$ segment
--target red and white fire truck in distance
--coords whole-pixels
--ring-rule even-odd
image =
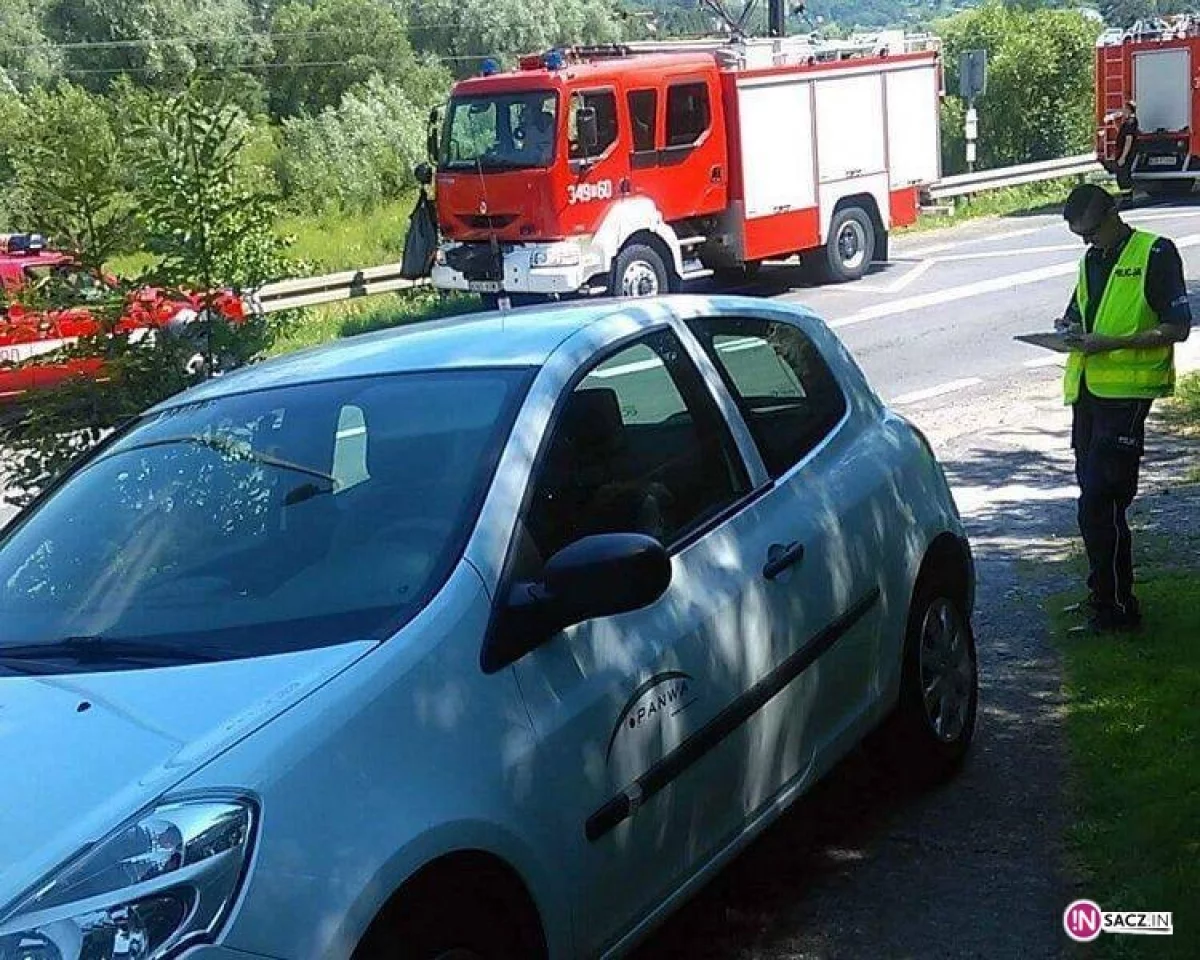
[[[886,259],[888,230],[916,221],[921,187],[940,178],[939,115],[942,79],[938,40],[897,31],[836,42],[800,37],[649,43],[559,51],[523,58],[515,71],[489,70],[455,84],[437,144],[436,206],[441,238],[431,278],[436,288],[489,294],[559,296],[587,293],[645,296],[672,291],[688,280],[714,274],[744,276],[766,260],[812,256],[828,281],[857,280],[875,260]]]
[[[1129,29],[1109,29],[1098,38],[1095,53],[1095,99],[1097,160],[1111,171],[1115,169],[1120,110],[1128,101],[1135,101],[1139,128],[1131,174],[1135,186],[1153,194],[1190,193],[1200,175],[1200,15],[1184,14],[1165,18],[1138,21]]]
[[[86,270],[67,252],[50,249],[41,234],[0,234],[0,410],[12,405],[29,391],[54,386],[73,376],[103,377],[103,364],[99,359],[71,357],[62,354],[63,348],[100,332],[100,324],[87,306],[116,284],[115,279]],[[131,295],[113,331],[120,333],[158,329],[177,330],[194,321],[205,308],[203,296],[145,286]],[[52,278],[63,288],[70,287],[78,296],[78,305],[46,312],[29,311],[18,300],[21,291]],[[240,322],[247,316],[243,302],[233,291],[221,291],[214,299],[212,307],[230,322]]]

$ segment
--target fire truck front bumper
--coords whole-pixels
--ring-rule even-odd
[[[505,245],[496,253],[486,244],[455,244],[442,246],[437,253],[431,279],[434,286],[439,289],[490,294],[521,293],[542,295],[571,294],[586,288],[588,279],[603,271],[603,263],[591,255],[586,243],[574,241],[541,244]]]

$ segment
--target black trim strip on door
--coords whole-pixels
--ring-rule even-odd
[[[825,628],[800,650],[789,657],[769,674],[676,748],[653,765],[622,792],[609,800],[588,818],[585,825],[585,835],[590,842],[597,841],[633,815],[640,806],[672,782],[748,720],[832,647],[860,621],[879,600],[881,591],[876,587],[840,617]]]

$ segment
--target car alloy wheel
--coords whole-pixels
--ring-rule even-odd
[[[961,737],[966,725],[972,697],[973,657],[966,626],[956,606],[944,598],[938,598],[927,607],[921,628],[919,653],[921,691],[926,720],[935,736],[944,743],[953,743]]]

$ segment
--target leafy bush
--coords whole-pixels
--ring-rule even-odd
[[[375,77],[362,88],[346,94],[338,108],[328,108],[315,117],[298,117],[284,121],[283,146],[278,162],[279,178],[286,196],[297,210],[319,212],[332,209],[361,213],[400,196],[413,185],[413,167],[425,157],[426,114],[401,89]]]

